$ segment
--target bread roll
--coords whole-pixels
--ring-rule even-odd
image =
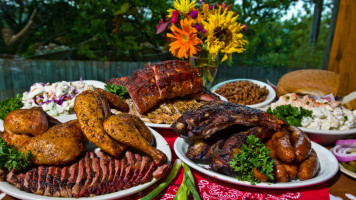
[[[295,93],[303,95],[324,96],[332,93],[335,97],[337,95],[340,83],[340,79],[339,75],[333,72],[325,70],[313,69],[306,69],[304,70],[299,70],[287,73],[281,77],[278,83],[277,88],[277,97],[282,96],[288,93]]]
[[[342,99],[342,105],[346,108],[350,110],[355,110],[356,108],[356,91],[354,92],[353,92],[349,94]]]

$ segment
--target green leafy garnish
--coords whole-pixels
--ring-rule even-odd
[[[120,85],[108,84],[106,85],[105,86],[105,90],[109,92],[117,95],[121,97],[122,98],[127,98],[128,96],[128,92],[126,88]]]
[[[32,154],[31,151],[30,151],[24,155],[23,152],[19,151],[16,150],[15,147],[8,147],[3,139],[0,138],[0,168],[6,167],[9,170],[13,169],[18,170],[23,169],[30,165],[30,159],[32,158]]]
[[[258,138],[253,135],[249,135],[247,138],[246,143],[242,144],[241,153],[235,154],[232,160],[229,162],[230,166],[237,174],[236,178],[242,181],[249,181],[253,185],[260,182],[260,180],[254,177],[253,169],[255,168],[261,173],[265,175],[270,180],[274,180],[274,176],[273,172],[274,162],[273,158],[270,155],[270,151]]]
[[[303,117],[312,117],[312,111],[310,110],[305,109],[302,107],[294,107],[289,104],[288,105],[284,105],[278,106],[274,109],[273,110],[269,107],[267,111],[267,112],[272,114],[283,120],[284,120],[288,123],[293,126],[301,127],[302,126],[301,122]]]
[[[9,98],[2,101],[0,101],[0,119],[4,120],[3,119],[11,112],[20,109],[23,105],[22,99],[22,95],[21,94],[17,94],[16,97]]]

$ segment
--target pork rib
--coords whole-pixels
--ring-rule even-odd
[[[152,66],[149,62],[144,68],[135,71],[131,76],[111,79],[106,82],[108,83],[125,86],[128,91],[139,113],[141,114],[145,113],[158,104],[163,100],[192,95],[203,92],[203,83],[201,75],[198,68],[192,67],[187,61],[179,60],[171,60],[167,61],[158,62]]]
[[[189,111],[185,113],[173,123],[171,127],[180,137],[185,138],[199,139],[200,138],[207,138],[218,131],[224,129],[233,125],[256,126],[264,127],[275,130],[279,130],[289,126],[287,123],[279,119],[273,115],[263,111],[245,106],[236,104],[230,102],[224,101],[213,101],[207,103],[195,110]]]

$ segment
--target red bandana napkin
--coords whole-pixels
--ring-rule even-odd
[[[253,199],[260,200],[264,199],[271,200],[305,200],[316,199],[329,200],[329,191],[326,183],[323,183],[316,185],[303,188],[289,189],[263,189],[241,186],[228,183],[212,178],[193,169],[191,169],[194,175],[197,188],[198,189],[203,200],[242,200]],[[171,185],[165,190],[155,199],[169,200],[173,199],[182,181],[184,172],[182,168],[178,175]],[[173,148],[177,136],[171,129],[156,129],[166,140],[171,148],[172,152],[172,164],[177,157]],[[137,199],[146,195],[156,187],[160,183],[159,182],[143,191],[131,196],[124,198],[126,200],[133,199]]]

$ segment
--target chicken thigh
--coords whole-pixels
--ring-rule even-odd
[[[59,165],[66,164],[72,161],[81,153],[83,149],[82,138],[82,132],[78,120],[73,120],[63,124],[54,126],[47,131],[41,135],[31,138],[24,142],[20,148],[24,154],[31,150],[33,157],[30,162],[39,165]]]

